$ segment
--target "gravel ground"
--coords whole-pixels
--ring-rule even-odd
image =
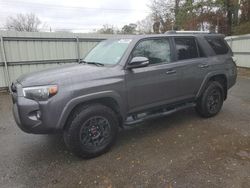
[[[117,142],[110,152],[94,159],[88,160],[83,160],[76,157],[67,150],[60,135],[34,135],[24,133],[16,126],[11,113],[11,97],[5,93],[0,94],[0,187],[106,187],[159,187],[174,188],[193,187],[204,188],[209,187],[217,188],[228,187],[250,188],[250,78],[245,75],[238,78],[237,84],[232,88],[221,112],[218,116],[208,119],[203,119],[196,115],[195,111],[191,109],[176,113],[165,118],[147,122],[131,129],[120,132]]]

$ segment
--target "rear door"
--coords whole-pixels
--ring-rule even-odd
[[[182,77],[181,86],[182,88],[180,92],[182,97],[182,99],[191,99],[195,97],[201,85],[203,80],[208,72],[210,67],[208,60],[205,56],[202,49],[199,44],[195,37],[189,36],[191,37],[174,37],[174,41],[176,54],[176,60],[177,64],[181,67],[182,71]]]
[[[177,70],[172,62],[172,55],[173,48],[172,41],[167,37],[160,38],[151,38],[142,40],[138,42],[138,43],[132,52],[130,58],[141,56],[149,58],[149,66],[140,68],[136,68],[131,70],[126,70],[126,80],[128,93],[127,93],[130,112],[137,111],[167,103],[175,99],[179,95],[180,85],[181,71]]]

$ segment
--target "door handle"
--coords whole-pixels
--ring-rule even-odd
[[[200,68],[208,68],[210,66],[207,64],[201,64],[197,66]]]
[[[167,69],[166,74],[175,74],[176,72],[176,70],[168,70]]]

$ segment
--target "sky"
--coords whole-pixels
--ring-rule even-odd
[[[105,24],[112,25],[120,29],[123,25],[136,22],[145,18],[150,12],[148,5],[150,4],[150,0],[0,0],[0,28],[3,28],[5,23],[8,16],[12,16],[18,13],[33,13],[38,16],[43,23],[43,29],[48,30],[51,28],[53,30],[71,30],[75,32],[90,32],[96,29],[100,29]]]

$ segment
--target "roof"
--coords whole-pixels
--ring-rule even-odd
[[[134,35],[117,35],[110,38],[115,39],[137,39],[137,40],[145,38],[163,37],[169,36],[184,37],[190,36],[194,37],[205,36],[222,37],[224,38],[225,36],[222,34],[206,32],[192,31],[179,32],[175,32],[171,31],[172,32],[167,32],[163,34],[152,34]]]

